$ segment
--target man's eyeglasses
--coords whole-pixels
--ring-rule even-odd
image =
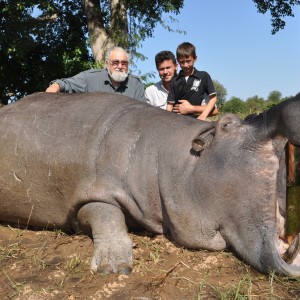
[[[114,61],[110,61],[110,64],[113,66],[118,66],[120,63],[123,67],[128,66],[128,61],[122,60],[123,61],[116,60],[112,60]]]

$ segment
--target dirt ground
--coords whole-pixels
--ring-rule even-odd
[[[134,269],[130,275],[104,275],[91,273],[89,268],[93,247],[91,239],[82,235],[76,235],[70,236],[60,232],[22,230],[5,225],[0,225],[0,291],[1,299],[65,299],[69,300],[84,299],[158,300],[181,299],[300,299],[300,279],[282,277],[272,274],[268,276],[260,274],[240,261],[231,252],[192,251],[175,246],[171,241],[160,235],[156,236],[130,234],[134,242]]]

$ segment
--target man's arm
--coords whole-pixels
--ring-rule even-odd
[[[166,111],[172,112],[174,108],[175,104],[175,93],[174,88],[175,90],[173,82],[171,80],[170,88],[167,99],[167,102]]]
[[[57,83],[55,82],[49,86],[46,90],[46,92],[55,93],[59,93],[60,91],[60,85]]]
[[[134,94],[136,94],[135,98],[138,100],[140,100],[146,102],[145,91],[144,86],[141,81],[140,84],[138,84],[136,88],[136,93]]]
[[[50,86],[46,89],[46,92],[59,93],[57,92],[68,93],[81,93],[88,92],[87,87],[87,80],[91,81],[95,82],[99,81],[97,76],[93,74],[87,79],[87,75],[88,75],[92,72],[88,72],[94,70],[89,70],[87,71],[83,71],[72,77],[59,79],[56,79],[50,82]]]

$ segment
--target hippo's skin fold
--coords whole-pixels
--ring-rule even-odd
[[[284,148],[289,139],[294,145],[300,145],[300,96],[285,101],[258,116],[243,121],[233,114],[221,116],[218,122],[207,122],[167,112],[144,103],[119,95],[103,93],[69,94],[36,93],[0,109],[0,220],[6,222],[74,231],[81,231],[92,236],[94,243],[94,253],[91,265],[92,269],[105,273],[130,273],[132,268],[132,243],[126,231],[145,229],[154,233],[167,233],[178,243],[187,248],[216,250],[231,249],[242,259],[260,272],[274,271],[280,274],[300,276],[300,267],[293,263],[288,264],[282,259],[277,250],[278,234],[281,230],[285,209],[285,169]]]

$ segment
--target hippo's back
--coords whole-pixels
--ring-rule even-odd
[[[101,93],[95,94],[61,94],[37,93],[26,97],[13,104],[0,109],[0,155],[1,159],[0,168],[0,220],[27,224],[30,218],[30,224],[51,227],[70,227],[69,221],[73,211],[77,211],[77,204],[74,195],[80,183],[86,180],[93,180],[95,164],[99,144],[105,135],[105,131],[109,128],[118,117],[123,104],[125,110],[130,109],[141,103],[135,100],[121,101],[125,98],[112,94]]]
[[[147,188],[150,195],[159,195],[159,188],[157,184],[157,158],[164,156],[178,157],[182,153],[189,153],[192,140],[202,129],[199,121],[167,112],[137,100],[110,93],[65,94],[37,93],[26,97],[0,110],[0,220],[27,224],[29,219],[32,225],[52,227],[72,227],[78,209],[87,202],[94,189],[98,190],[96,196],[102,193],[103,187],[112,191],[120,187],[119,193],[127,193],[136,197],[143,203],[150,203],[142,198]],[[159,166],[167,174],[167,168]],[[139,188],[135,186],[139,181]],[[176,135],[172,134],[176,130]],[[160,159],[165,163],[165,159]],[[140,192],[140,187],[144,192]]]

